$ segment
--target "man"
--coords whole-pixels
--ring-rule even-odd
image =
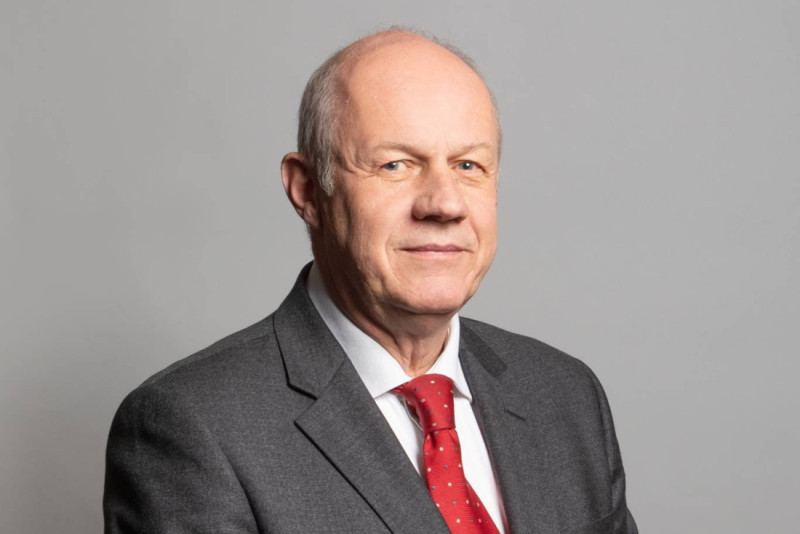
[[[302,271],[292,292],[273,315],[150,378],[123,402],[110,431],[104,504],[107,532],[327,532],[368,533],[521,532],[632,533],[637,529],[626,507],[624,474],[608,406],[596,377],[581,363],[540,342],[457,316],[457,312],[476,291],[494,256],[496,245],[496,193],[501,141],[497,114],[488,87],[461,55],[417,34],[391,30],[362,39],[336,54],[311,77],[300,108],[299,152],[285,155],[281,174],[288,198],[309,229],[315,263]]]

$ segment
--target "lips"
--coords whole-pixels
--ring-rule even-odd
[[[402,250],[410,252],[427,253],[452,253],[461,252],[465,250],[464,248],[453,244],[423,244],[425,245],[420,245],[408,247],[403,247]]]

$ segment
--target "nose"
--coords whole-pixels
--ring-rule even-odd
[[[457,177],[447,165],[442,165],[441,168],[429,167],[420,178],[412,212],[414,218],[418,220],[428,220],[438,222],[457,222],[464,219],[468,212],[467,205]]]

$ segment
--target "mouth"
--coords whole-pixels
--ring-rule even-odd
[[[406,252],[423,255],[430,255],[434,256],[439,255],[451,255],[466,251],[463,247],[452,244],[424,244],[422,245],[407,247],[403,247],[402,250]]]

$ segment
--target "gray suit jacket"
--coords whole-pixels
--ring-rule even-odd
[[[447,527],[420,478],[350,362],[314,308],[303,285],[307,268],[276,313],[153,376],[123,400],[109,435],[104,501],[105,533],[247,533],[448,533]],[[599,382],[584,364],[540,342],[462,318],[460,358],[498,480],[512,533],[636,533],[636,526],[626,507],[624,474],[609,408]]]

